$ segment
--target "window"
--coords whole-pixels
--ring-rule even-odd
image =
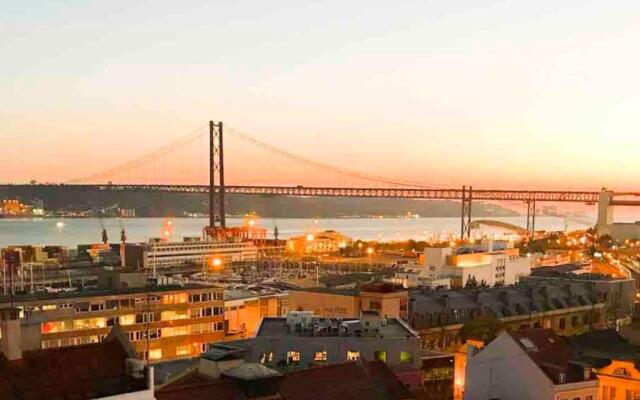
[[[262,352],[260,359],[260,363],[264,364],[269,363],[273,361],[273,352],[268,351],[263,353]]]
[[[375,351],[374,354],[374,359],[377,360],[382,361],[386,363],[387,359],[387,352],[383,350],[379,351]]]
[[[161,331],[161,337],[181,336],[190,334],[190,326],[186,325],[188,326],[172,327],[162,328]]]
[[[358,351],[347,351],[347,360],[350,361],[357,361],[360,357],[360,352]]]
[[[631,390],[627,389],[626,391],[626,395],[625,400],[640,400],[640,391],[635,390]]]
[[[162,349],[154,349],[149,351],[149,360],[157,360],[162,358]]]
[[[287,354],[287,362],[290,363],[296,363],[300,361],[300,353],[296,351],[288,351]]]
[[[407,351],[401,351],[400,354],[400,363],[405,363],[409,364],[413,362],[413,356],[411,352]]]
[[[131,325],[135,323],[135,314],[129,314],[125,315],[121,315],[119,318],[119,321],[120,325],[126,326],[127,325]]]
[[[627,376],[631,375],[630,374],[629,371],[625,368],[616,368],[613,372],[614,375]]]
[[[575,328],[576,327],[578,326],[578,318],[577,316],[573,316],[571,320],[571,326]]]
[[[176,356],[180,357],[187,356],[190,354],[190,349],[189,345],[180,345],[176,346]]]
[[[327,352],[325,351],[316,351],[314,357],[314,361],[326,361],[327,359]]]
[[[188,317],[188,312],[185,310],[178,310],[174,311],[162,311],[160,317],[162,321],[166,321],[182,319],[187,319]]]
[[[187,303],[188,299],[188,294],[186,293],[176,293],[178,294],[163,295],[162,298],[162,304],[178,304]]]
[[[565,383],[566,377],[565,373],[564,372],[560,372],[558,375],[558,382],[562,384],[563,383]]]
[[[381,301],[375,300],[370,300],[369,305],[369,309],[374,310],[378,310],[379,312],[382,308],[382,306]]]
[[[559,329],[565,329],[566,325],[566,323],[565,318],[560,318],[559,323]]]

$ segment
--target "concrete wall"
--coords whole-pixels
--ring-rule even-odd
[[[301,291],[291,290],[289,293],[289,310],[294,311],[302,310],[303,311],[314,311],[315,315],[323,317],[346,318],[355,318],[359,317],[360,311],[360,303],[358,295],[346,295],[308,291]]]
[[[387,365],[400,365],[400,351],[409,351],[412,355],[413,361],[411,365],[418,368],[420,364],[419,351],[419,341],[417,337],[409,338],[349,337],[294,337],[288,336],[279,338],[256,337],[248,356],[248,361],[259,362],[263,352],[273,352],[273,360],[271,364],[276,365],[280,362],[286,362],[287,352],[292,351],[300,352],[300,366],[307,366],[314,361],[315,352],[327,351],[327,357],[326,363],[347,362],[347,351],[359,351],[362,359],[375,360],[374,352],[382,350],[387,351]]]

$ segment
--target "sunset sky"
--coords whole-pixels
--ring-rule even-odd
[[[16,1],[4,3],[0,15],[0,182],[63,181],[106,169],[151,152],[215,119],[263,141],[311,159],[372,174],[442,185],[470,184],[476,187],[579,189],[640,189],[638,181],[640,145],[640,1],[409,1],[154,1]],[[265,155],[231,138],[227,147],[230,183],[277,183],[330,184],[351,183],[323,172]],[[182,159],[200,160],[183,153]]]

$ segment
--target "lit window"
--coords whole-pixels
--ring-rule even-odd
[[[316,351],[314,357],[314,361],[326,361],[327,359],[327,352],[325,351]]]
[[[119,318],[119,324],[124,326],[127,325],[131,325],[135,323],[135,314],[128,314],[126,315],[121,315]]]
[[[185,310],[177,310],[175,311],[162,311],[161,314],[161,319],[162,321],[166,321],[182,319],[187,319],[188,317],[188,312]]]
[[[180,357],[182,356],[186,356],[190,354],[190,347],[187,345],[178,345],[180,346],[176,346],[176,356]]]
[[[260,358],[260,362],[263,364],[269,363],[273,361],[273,352],[268,352],[270,351],[262,353],[262,354]]]
[[[386,362],[387,358],[387,354],[386,351],[382,350],[383,351],[375,351],[374,354],[374,359],[377,360],[381,361]]]
[[[287,354],[287,359],[288,363],[296,363],[300,361],[300,353],[296,351],[288,351]]]
[[[413,361],[413,357],[411,352],[407,351],[401,351],[400,354],[400,363],[412,363]]]
[[[358,351],[347,351],[347,360],[350,361],[357,361],[360,357],[360,352]]]
[[[149,360],[157,360],[162,358],[162,349],[154,349],[149,351]]]

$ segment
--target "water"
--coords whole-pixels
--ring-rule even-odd
[[[125,227],[129,242],[145,241],[152,237],[160,237],[165,220],[160,218],[104,219],[85,218],[79,219],[0,219],[0,246],[28,244],[45,245],[62,245],[74,248],[77,244],[96,243],[101,239],[102,223],[106,228],[111,242],[119,241],[121,228]],[[459,218],[383,219],[275,219],[265,218],[260,221],[260,226],[267,228],[270,238],[276,225],[279,231],[279,238],[285,238],[306,233],[311,231],[332,229],[350,236],[355,239],[388,241],[409,239],[423,240],[430,235],[460,234],[460,222]],[[177,218],[173,220],[172,237],[178,239],[184,236],[201,236],[203,227],[209,222],[205,218]],[[564,219],[556,217],[538,216],[536,220],[536,230],[564,231]],[[526,217],[491,218],[520,226],[526,226]],[[568,230],[589,228],[587,221],[570,221],[568,223]],[[485,234],[501,234],[501,230],[486,227],[474,232],[480,235]],[[240,225],[243,220],[236,218],[230,218],[226,220],[229,226]]]

